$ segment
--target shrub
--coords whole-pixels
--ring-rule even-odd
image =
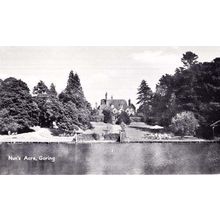
[[[100,115],[94,115],[96,116],[92,115],[91,117],[91,121],[94,122],[103,122],[104,120],[104,115],[102,114]]]
[[[104,118],[104,123],[112,123],[113,119],[113,115],[111,111],[107,109],[105,110],[103,110]]]
[[[108,133],[110,134],[105,134],[104,137],[105,140],[114,140],[118,141],[119,139],[119,134],[115,133]]]
[[[199,126],[198,120],[195,117],[193,113],[194,112],[185,112],[187,111],[176,114],[177,115],[172,118],[170,129],[176,134],[181,136],[188,135],[195,135],[195,132],[196,130]]]
[[[93,133],[92,136],[95,140],[100,140],[100,135],[97,133]]]
[[[93,134],[79,134],[78,137],[78,141],[93,141],[94,139]]]
[[[118,118],[116,123],[119,124],[123,123],[122,122],[126,124],[127,125],[128,125],[132,122],[131,121],[128,114],[126,112],[122,111]]]

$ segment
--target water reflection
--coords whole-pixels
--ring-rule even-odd
[[[148,143],[144,144],[114,144],[109,144],[0,144],[0,174],[85,174],[197,174],[220,173],[220,144],[207,144],[203,143],[191,144]],[[54,162],[47,160],[43,161],[39,160],[32,160],[28,161],[23,160],[24,156],[35,157],[44,156],[55,157],[56,161]],[[19,156],[23,159],[20,160],[8,160],[9,155],[13,157]]]
[[[91,146],[90,156],[88,159],[88,164],[89,170],[87,171],[91,174],[141,174],[142,172],[142,163],[143,159],[142,148],[138,145],[134,150],[133,145],[121,144],[108,144],[105,146],[99,145]]]

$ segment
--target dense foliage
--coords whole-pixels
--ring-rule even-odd
[[[174,75],[163,75],[156,87],[156,91],[152,97],[151,101],[152,105],[152,111],[148,111],[148,115],[143,112],[148,119],[150,117],[153,123],[162,125],[168,127],[171,123],[171,119],[178,113],[185,111],[189,111],[193,112],[200,125],[200,126],[197,130],[197,135],[205,137],[210,137],[212,133],[211,132],[210,124],[220,119],[220,58],[217,58],[210,62],[199,63],[197,60],[198,56],[191,52],[187,52],[182,56],[183,67],[177,68]]]
[[[103,111],[104,119],[104,123],[112,123],[113,121],[113,115],[112,111],[108,109],[104,109]]]
[[[17,132],[28,131],[31,126],[37,125],[39,118],[39,110],[37,104],[33,100],[28,87],[23,81],[12,78],[8,78],[1,82],[0,87],[0,133]]]
[[[53,92],[50,91],[42,80],[34,87],[33,91],[33,95],[34,95],[33,99],[36,103],[39,109],[39,120],[38,124],[42,127],[48,127],[48,128],[52,127],[54,122],[58,122],[63,116],[63,106],[56,96],[54,90],[55,92],[55,86]]]
[[[12,78],[5,79],[4,81],[0,80],[0,133],[4,134],[18,132],[24,132],[29,130],[33,126],[38,125],[42,127],[52,128],[55,125],[64,132],[71,132],[75,129],[81,128],[86,130],[90,125],[90,116],[91,106],[85,99],[78,75],[71,71],[66,89],[62,92],[58,98],[55,85],[52,83],[49,89],[42,80],[33,88],[33,96],[31,96],[29,89],[23,81]]]
[[[171,123],[171,129],[173,132],[175,134],[183,136],[194,136],[196,131],[196,130],[199,126],[198,120],[197,120],[192,112],[183,112],[179,113],[175,116],[172,118]]]
[[[126,113],[128,112],[122,111],[119,115],[117,119],[116,124],[119,124],[126,123],[124,124],[129,125],[131,122],[129,115]]]
[[[81,128],[84,129],[91,127],[90,122],[90,116],[92,109],[90,103],[86,100],[80,81],[78,74],[71,71],[69,75],[69,76],[66,88],[59,96],[59,99],[62,103],[64,107],[64,116],[61,120],[61,122],[57,126],[61,126],[62,123],[62,128],[64,128],[64,126],[66,130],[71,130],[72,128],[72,124]]]
[[[58,95],[54,84],[52,83],[51,83],[49,92],[50,92],[51,95],[56,97]]]
[[[145,80],[142,81],[138,89],[137,103],[139,107],[137,111],[137,116],[141,116],[143,121],[152,124],[158,124],[171,129],[176,133],[180,133],[183,135],[196,133],[197,136],[208,137],[212,136],[211,124],[220,119],[220,58],[217,58],[210,62],[198,62],[198,56],[189,51],[182,55],[181,59],[183,66],[176,69],[173,75],[167,74],[163,75],[156,86],[156,92],[152,91]],[[75,129],[86,129],[90,127],[91,118],[99,118],[99,112],[92,111],[91,105],[86,100],[78,74],[71,71],[68,79],[66,88],[58,95],[54,84],[52,83],[49,89],[42,80],[34,87],[32,96],[27,85],[27,84],[21,80],[16,79],[11,77],[4,80],[0,80],[0,133],[5,134],[13,132],[26,132],[33,126],[38,125],[42,127],[52,128],[54,125],[64,132],[71,132]],[[125,112],[115,115],[108,108],[103,111],[104,117],[104,122],[111,123],[116,120],[116,123],[122,123],[130,124],[130,119]]]
[[[144,121],[149,122],[150,118],[150,115],[152,107],[152,99],[153,93],[149,86],[148,85],[145,80],[142,80],[142,81],[139,88],[138,89],[138,96],[137,100],[138,100],[137,104],[139,104],[139,107],[137,111],[138,115],[142,117]]]

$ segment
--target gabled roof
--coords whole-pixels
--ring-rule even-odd
[[[127,108],[127,104],[126,100],[122,99],[111,99],[106,101],[108,102],[110,106],[113,105],[115,105],[113,106],[117,109],[121,109],[120,108],[122,105],[124,110],[125,109]]]

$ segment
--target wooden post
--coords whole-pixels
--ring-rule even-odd
[[[124,130],[123,130],[121,131],[120,132],[120,139],[119,137],[120,141],[119,139],[120,143],[121,143],[125,142],[126,134]]]

